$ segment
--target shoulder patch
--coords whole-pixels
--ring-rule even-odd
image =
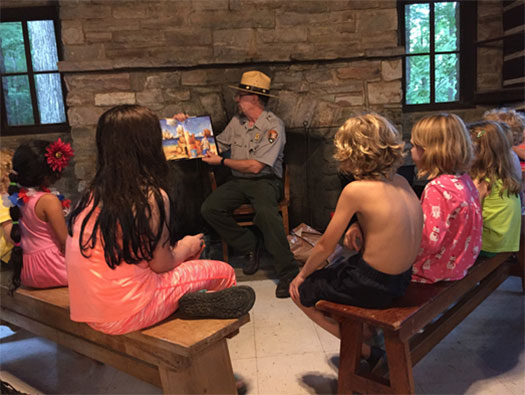
[[[275,130],[273,129],[268,132],[268,139],[269,143],[273,143],[278,137],[278,132]]]

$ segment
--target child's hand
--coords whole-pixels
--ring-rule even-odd
[[[491,192],[491,185],[489,184],[485,181],[474,180],[474,183],[479,192],[480,202],[483,203],[483,201]]]
[[[356,251],[360,251],[363,243],[363,237],[362,230],[357,222],[352,224],[346,233],[344,239],[344,246],[348,248]]]
[[[178,242],[176,249],[179,248],[183,248],[187,251],[185,251],[186,260],[196,257],[200,256],[204,246],[203,234],[199,232],[199,234],[191,236],[186,236]]]
[[[173,116],[174,119],[180,122],[184,122],[185,120],[189,118],[189,115],[184,113],[178,113]]]
[[[299,273],[290,284],[289,288],[289,292],[292,299],[295,303],[299,303],[300,305],[300,297],[298,289],[300,285],[304,282],[305,278]]]
[[[206,246],[204,243],[204,240],[202,240],[202,245],[200,250],[194,255],[186,259],[189,260],[195,260],[199,259]]]

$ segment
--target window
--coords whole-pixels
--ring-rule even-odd
[[[474,70],[473,40],[476,29],[476,15],[475,2],[463,1],[401,1],[399,9],[402,40],[405,47],[404,66],[404,108],[418,110],[448,108],[455,106],[468,104],[472,99],[475,81]]]
[[[59,49],[57,41],[58,12],[56,7],[34,7],[30,8],[8,8],[2,9],[0,24],[0,70],[2,85],[2,135],[14,135],[32,133],[61,132],[68,129],[65,109],[62,79],[58,71]]]

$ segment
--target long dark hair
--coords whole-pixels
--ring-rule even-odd
[[[45,156],[47,147],[51,142],[42,140],[33,140],[18,147],[13,156],[12,165],[13,172],[9,174],[10,183],[8,190],[9,195],[14,195],[20,191],[19,186],[33,188],[48,187],[57,181],[60,177],[60,172],[54,172],[48,164]],[[21,211],[17,205],[10,208],[10,215],[13,223],[10,235],[15,244],[12,250],[9,262],[13,268],[13,273],[11,291],[15,290],[20,286],[21,282],[20,278],[23,264],[23,250],[20,244],[21,238],[21,234],[19,222],[21,219]]]
[[[97,160],[95,177],[68,218],[68,234],[73,236],[73,224],[81,212],[88,210],[82,222],[79,238],[79,244],[83,256],[89,257],[88,250],[94,248],[100,235],[106,262],[113,269],[123,261],[129,264],[136,264],[144,260],[152,260],[154,251],[160,240],[164,225],[168,228],[170,245],[174,245],[178,237],[174,215],[175,209],[173,200],[168,197],[169,207],[165,207],[163,195],[168,189],[168,166],[162,147],[162,135],[158,117],[150,109],[137,105],[119,105],[105,112],[99,119],[96,132]],[[150,220],[153,210],[150,203],[153,198],[158,209],[159,217],[157,229],[151,229]],[[94,226],[89,237],[85,237],[87,223],[94,214],[96,209],[98,212]]]

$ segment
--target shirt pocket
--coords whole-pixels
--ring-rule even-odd
[[[234,141],[231,146],[231,158],[234,159],[240,159],[238,160],[247,159],[248,157],[248,148],[244,146],[244,144],[240,141]]]

